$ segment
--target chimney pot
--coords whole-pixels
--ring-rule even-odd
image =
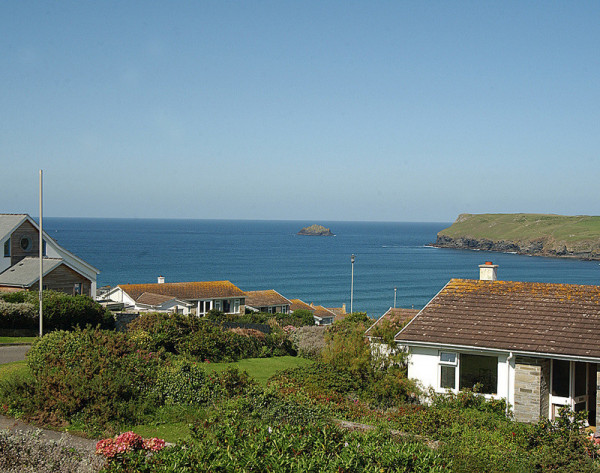
[[[163,284],[165,282],[165,278],[162,276],[158,276],[158,284]]]
[[[497,281],[497,273],[498,265],[494,265],[490,260],[479,266],[480,270],[480,280],[493,281]]]

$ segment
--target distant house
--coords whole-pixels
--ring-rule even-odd
[[[0,247],[2,251],[0,261],[0,291],[39,290],[39,242],[40,234],[38,224],[27,214],[0,214]],[[99,270],[68,251],[43,232],[42,241],[42,251],[43,255],[42,268],[42,283],[44,289],[50,289],[70,294],[82,294],[95,297],[96,291],[96,282]]]
[[[292,299],[291,312],[299,310],[305,310],[310,311],[313,315],[315,321],[315,325],[329,325],[333,324],[336,314],[322,306],[316,306],[312,303],[308,304],[304,302],[299,299]]]
[[[288,314],[290,311],[291,301],[286,298],[274,290],[259,290],[257,291],[246,291],[246,308],[247,308],[255,312],[276,313]]]
[[[328,307],[327,309],[335,314],[335,318],[334,321],[337,321],[342,320],[348,315],[346,311],[346,305],[344,304],[343,303],[342,307]]]
[[[372,325],[366,330],[365,335],[371,339],[373,337],[377,338],[377,328],[387,323],[388,327],[392,330],[398,331],[414,318],[420,311],[416,309],[396,308],[390,308]]]
[[[543,418],[555,418],[560,406],[568,406],[576,411],[585,410],[590,413],[589,422],[597,425],[600,420],[600,343],[598,337],[600,330],[600,286],[498,281],[496,277],[497,266],[489,263],[480,266],[481,272],[480,280],[452,279],[395,337],[396,344],[409,349],[408,376],[439,392],[449,390],[455,392],[478,384],[482,393],[489,397],[505,398],[513,407],[515,418],[520,421],[535,422]]]
[[[231,314],[243,314],[245,310],[245,293],[231,282],[227,281],[187,282],[165,283],[163,277],[159,277],[159,283],[143,284],[120,284],[105,294],[104,299],[125,304],[124,309],[139,311],[176,312],[186,314],[204,315],[209,311],[214,309]]]

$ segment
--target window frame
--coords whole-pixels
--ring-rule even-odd
[[[445,391],[450,390],[456,392],[458,384],[459,368],[459,356],[458,352],[451,351],[445,350],[438,350],[438,366],[437,381],[438,389]],[[443,367],[449,367],[454,369],[454,383],[453,387],[442,387],[442,371]],[[453,361],[443,360],[441,356],[450,354],[455,356],[454,357]]]

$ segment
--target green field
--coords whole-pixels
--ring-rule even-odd
[[[600,241],[600,216],[565,216],[545,214],[461,214],[452,226],[443,230],[438,234],[454,238],[466,237],[478,239],[517,241],[532,240],[547,238],[563,242]]]

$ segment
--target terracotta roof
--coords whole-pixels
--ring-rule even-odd
[[[373,328],[379,323],[384,321],[388,321],[391,327],[397,331],[399,331],[402,327],[416,316],[420,311],[416,309],[394,308],[390,308],[364,333],[368,336]]]
[[[423,343],[438,345],[463,346],[550,355],[600,358],[600,286],[592,286],[523,282],[469,280],[452,279],[405,328],[396,335],[396,340],[407,345]]]
[[[298,310],[306,310],[310,311],[314,313],[315,309],[315,307],[308,304],[299,299],[292,299],[290,300],[291,304],[290,309],[292,312]]]
[[[175,299],[175,297],[167,295],[148,293],[150,292],[145,292],[137,298],[136,303],[144,304],[145,305],[156,306]]]
[[[256,308],[263,307],[279,305],[291,305],[291,301],[286,298],[274,290],[261,290],[257,291],[246,291],[246,305]]]
[[[206,282],[189,282],[167,283],[135,284],[123,284],[118,286],[131,297],[136,301],[144,292],[163,295],[183,300],[211,299],[220,298],[238,297],[243,298],[246,294],[229,281],[210,281]]]

